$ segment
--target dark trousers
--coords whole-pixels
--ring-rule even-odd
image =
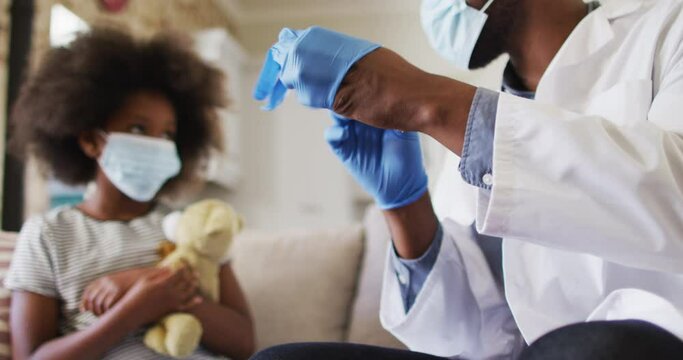
[[[661,328],[647,322],[631,320],[627,321],[593,322],[570,325],[556,330],[542,337],[524,350],[518,360],[574,360],[589,359],[604,360],[611,359],[628,360],[683,359],[683,341]],[[252,360],[354,360],[358,359],[379,360],[445,360],[442,358],[420,353],[362,345],[339,343],[303,343],[281,345],[266,349],[253,356]]]

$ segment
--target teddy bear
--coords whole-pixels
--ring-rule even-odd
[[[177,269],[185,264],[190,266],[198,275],[199,289],[205,298],[214,301],[219,301],[219,263],[230,247],[234,237],[242,229],[243,221],[230,205],[217,200],[205,200],[190,205],[181,213],[174,213],[166,217],[163,226],[167,237],[174,242],[175,246],[162,245],[161,251],[168,253],[157,266]],[[193,353],[199,344],[203,330],[200,322],[192,315],[185,313],[172,313],[163,318],[145,333],[144,342],[146,346],[161,354],[177,358],[187,357]]]

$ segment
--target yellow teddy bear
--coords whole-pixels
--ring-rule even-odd
[[[168,232],[169,227],[175,229],[174,236],[169,237],[175,241],[175,249],[162,260],[158,266],[176,269],[187,263],[198,273],[199,287],[201,292],[204,297],[213,301],[219,301],[219,263],[230,247],[234,236],[240,231],[243,225],[242,219],[231,206],[223,202],[215,200],[206,200],[191,205],[176,217],[170,215],[164,226]],[[186,357],[192,354],[199,344],[202,334],[201,322],[192,315],[185,313],[172,313],[162,319],[145,334],[144,342],[148,347],[161,354],[178,358]]]

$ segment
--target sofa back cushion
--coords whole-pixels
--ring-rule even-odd
[[[4,287],[4,280],[8,270],[15,244],[17,235],[16,233],[0,232],[0,360],[11,359],[9,324],[9,312],[11,296],[11,292]]]
[[[403,344],[381,326],[379,316],[381,292],[387,252],[391,241],[389,229],[382,213],[374,204],[366,212],[364,221],[365,235],[365,247],[354,306],[351,314],[347,342],[360,343],[379,346],[406,349]]]
[[[244,231],[236,240],[232,252],[234,270],[247,297],[255,322],[258,349],[282,343],[314,341],[344,341],[348,325],[348,319],[355,291],[360,261],[363,249],[363,239],[361,225],[335,230],[295,230],[282,232]]]

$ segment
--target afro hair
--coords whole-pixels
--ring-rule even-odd
[[[175,110],[177,121],[177,135],[175,140],[182,163],[181,173],[167,183],[161,192],[169,194],[183,184],[195,182],[200,169],[211,149],[222,149],[222,137],[218,110],[227,105],[223,73],[202,61],[191,49],[190,42],[184,38],[169,34],[161,34],[147,40],[138,40],[124,32],[112,29],[98,28],[80,35],[68,46],[53,49],[46,55],[37,71],[24,83],[11,115],[12,127],[11,150],[18,155],[24,155],[27,151],[34,155],[55,178],[69,185],[85,184],[95,178],[98,163],[83,152],[78,141],[79,135],[85,132],[103,129],[108,119],[120,109],[129,96],[139,91],[156,91],[167,97]]]

